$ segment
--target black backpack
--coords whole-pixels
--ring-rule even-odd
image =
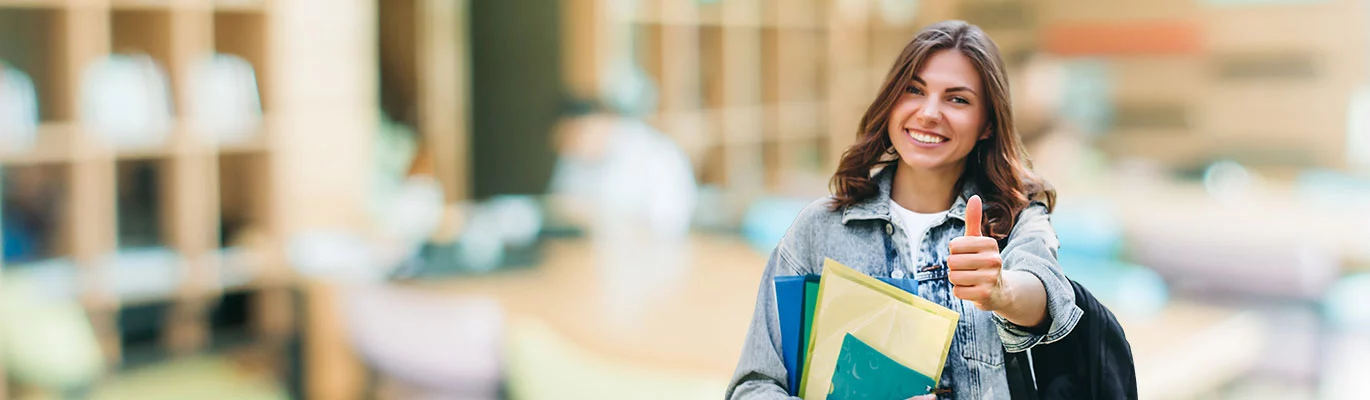
[[[1138,398],[1134,364],[1130,347],[1122,328],[1113,314],[1080,284],[1071,280],[1075,293],[1076,303],[1084,312],[1080,321],[1067,337],[1054,343],[1037,345],[1029,352],[1005,353],[1005,365],[1012,399],[1134,399]]]

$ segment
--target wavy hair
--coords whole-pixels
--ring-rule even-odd
[[[965,169],[957,184],[957,192],[967,182],[974,182],[984,203],[984,233],[1003,243],[1011,231],[1018,214],[1034,200],[1044,201],[1049,210],[1055,206],[1055,191],[1029,169],[1031,165],[1020,137],[1015,128],[1010,102],[1007,74],[997,46],[980,28],[963,21],[945,21],[925,27],[907,44],[890,70],[877,96],[864,113],[857,134],[857,142],[844,152],[829,185],[835,196],[831,207],[836,210],[868,200],[879,193],[879,188],[870,173],[876,167],[898,163],[887,129],[891,111],[902,92],[914,75],[932,54],[944,50],[958,51],[970,60],[979,73],[986,93],[987,123],[991,130],[991,138],[978,142],[967,157]]]

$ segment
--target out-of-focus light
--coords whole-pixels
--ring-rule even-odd
[[[6,340],[0,343],[0,356],[5,360],[10,376],[28,384],[57,388],[74,389],[90,384],[103,373],[103,357],[92,327],[80,303],[73,298],[55,299],[42,292],[48,287],[34,277],[10,276],[0,289],[0,333]]]
[[[1107,259],[1119,257],[1123,244],[1123,226],[1114,207],[1104,199],[1096,198],[1078,198],[1063,201],[1051,215],[1051,223],[1059,239],[1061,252],[1078,254],[1084,256]]]
[[[921,0],[879,0],[879,14],[886,22],[892,25],[903,25],[912,23],[917,16],[921,6]]]
[[[289,265],[293,266],[301,275],[315,277],[324,277],[349,281],[374,281],[383,278],[386,271],[376,267],[374,250],[369,243],[360,236],[343,232],[329,231],[309,231],[300,233],[290,238],[287,243],[287,252]]]
[[[259,129],[262,111],[254,70],[250,63],[241,57],[225,54],[215,54],[198,61],[193,69],[194,101],[196,116],[197,131],[210,137],[220,143],[229,143],[246,141]]]
[[[1108,130],[1112,123],[1113,106],[1112,95],[1112,79],[1107,63],[1099,59],[1084,58],[1065,62],[1066,76],[1061,115],[1081,131],[1090,135],[1098,135]]]
[[[836,5],[837,12],[846,20],[855,21],[859,21],[864,20],[868,12],[867,3],[863,0],[837,0]]]
[[[1359,89],[1353,96],[1349,104],[1346,155],[1348,164],[1353,168],[1363,172],[1370,172],[1370,85]]]
[[[104,140],[116,146],[150,146],[162,144],[171,130],[171,95],[167,75],[164,69],[147,54],[135,55],[111,55],[90,65],[84,72],[81,84],[81,105],[82,119]]]
[[[1359,274],[1345,278],[1334,284],[1325,297],[1324,302],[1329,319],[1335,324],[1344,329],[1365,331],[1370,329],[1370,274]]]
[[[605,72],[601,90],[606,103],[615,110],[626,115],[644,115],[655,111],[657,106],[657,88],[651,77],[637,65],[627,60],[613,63]]]
[[[505,250],[512,247],[525,247],[531,245],[536,241],[543,224],[543,216],[538,204],[534,199],[526,196],[498,196],[485,203],[472,206],[467,217],[468,222],[458,244],[463,264],[475,272],[485,272],[497,268],[504,262]]]
[[[537,238],[543,223],[543,217],[537,201],[528,196],[498,196],[491,199],[486,205],[495,216],[499,224],[501,237],[506,244],[519,247],[531,245]]]
[[[1231,201],[1238,200],[1248,197],[1256,184],[1257,177],[1241,164],[1231,161],[1218,161],[1209,166],[1205,171],[1203,177],[1203,183],[1205,188],[1210,195],[1218,199]]]
[[[37,106],[36,93],[32,80],[23,72],[9,67],[6,63],[0,62],[0,148],[6,151],[23,150],[31,148],[36,140],[36,130],[39,118],[39,112]]]
[[[781,198],[764,198],[756,201],[748,209],[743,217],[741,229],[742,234],[753,249],[763,254],[769,254],[778,244],[795,219],[809,202],[805,200]]]

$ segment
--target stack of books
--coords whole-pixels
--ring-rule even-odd
[[[932,393],[937,386],[959,318],[956,312],[916,296],[918,282],[913,279],[876,279],[832,260],[827,260],[821,275],[775,277],[777,308],[782,336],[782,353],[788,374],[789,393],[806,399],[905,398]]]

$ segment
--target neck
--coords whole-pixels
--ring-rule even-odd
[[[956,199],[956,184],[964,168],[964,164],[942,170],[935,170],[915,169],[903,164],[896,164],[891,190],[891,199],[900,206],[917,213],[934,213],[948,210]]]

